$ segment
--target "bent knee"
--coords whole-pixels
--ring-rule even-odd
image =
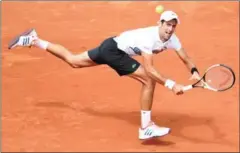
[[[131,76],[141,82],[144,86],[149,87],[154,87],[156,85],[156,81],[152,79],[152,78],[148,76],[145,70],[141,65],[134,73],[135,74]]]
[[[146,74],[146,71],[143,76],[144,82],[142,83],[146,86],[151,87],[156,85],[156,81],[152,78]]]
[[[150,88],[154,88],[156,84],[156,81],[149,77],[149,76],[145,76],[141,78],[140,81],[145,87]]]
[[[149,77],[147,77],[144,83],[145,86],[150,87],[155,87],[156,83],[156,81]]]

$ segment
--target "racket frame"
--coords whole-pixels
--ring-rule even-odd
[[[205,72],[202,78],[195,83],[191,85],[185,86],[183,87],[183,91],[185,91],[189,90],[193,88],[199,87],[207,89],[218,92],[225,91],[229,89],[234,85],[236,78],[235,79],[235,74],[231,68],[223,64],[216,64],[211,66],[205,71]],[[226,68],[229,69],[232,74],[233,78],[233,82],[232,85],[227,88],[221,90],[215,89],[209,86],[206,82],[205,77],[208,71],[214,67],[218,67],[216,66],[221,66]],[[197,85],[200,81],[202,84],[201,86],[197,86]]]

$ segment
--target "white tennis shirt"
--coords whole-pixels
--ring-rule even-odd
[[[159,36],[159,27],[157,26],[150,26],[152,27],[141,28],[133,30],[126,31],[122,33],[118,36],[113,39],[117,42],[117,44],[118,48],[126,53],[131,56],[140,55],[141,55],[141,51],[149,54],[158,53],[163,51],[167,49],[173,49],[177,51],[181,48],[181,43],[175,34],[172,34],[172,35],[169,40],[163,43],[160,39]]]

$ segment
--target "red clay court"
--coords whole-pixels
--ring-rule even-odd
[[[108,1],[70,2],[25,1],[21,2],[2,2],[2,88],[2,151],[54,151],[58,152],[69,151],[120,151],[125,152],[129,151],[146,152],[155,151],[159,152],[188,151],[239,151],[239,6],[239,2],[164,2],[150,1],[140,2],[124,1],[120,2]],[[153,119],[159,125],[172,128],[172,133],[165,137],[146,141],[138,141],[138,129],[140,122],[139,101],[140,83],[125,77],[120,78],[114,71],[106,66],[102,66],[83,69],[73,69],[63,62],[45,51],[35,48],[19,48],[11,51],[7,49],[8,42],[17,34],[29,28],[36,28],[39,36],[50,41],[61,44],[74,52],[79,53],[94,47],[107,37],[116,35],[125,30],[155,25],[160,16],[155,13],[155,7],[160,4],[164,5],[166,9],[174,10],[180,17],[181,23],[177,28],[176,32],[187,52],[197,65],[202,73],[208,67],[217,63],[222,63],[230,66],[235,71],[237,80],[233,88],[225,92],[219,93],[200,89],[192,90],[181,96],[175,96],[171,91],[160,85],[156,88],[153,110]],[[155,65],[159,71],[180,83],[188,85],[190,74],[174,52],[170,51],[159,54],[155,58]]]

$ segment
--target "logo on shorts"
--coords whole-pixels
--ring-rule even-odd
[[[138,65],[136,64],[134,64],[133,63],[132,68],[134,68]]]

